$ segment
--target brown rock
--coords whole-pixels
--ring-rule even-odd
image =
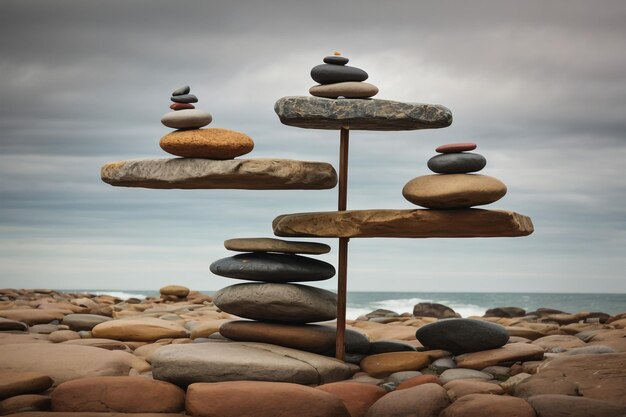
[[[98,338],[88,338],[86,339],[78,339],[68,340],[61,343],[72,345],[87,346],[100,348],[108,350],[117,350],[129,352],[132,350],[128,347],[128,342],[126,343],[117,340]]]
[[[547,395],[539,395],[528,398],[528,401],[535,410],[538,417],[622,417],[626,416],[626,406],[612,403],[605,401],[597,400],[581,397],[562,395]]]
[[[418,386],[389,393],[376,402],[367,412],[366,417],[437,417],[441,411],[451,404],[444,388],[436,384],[425,384]]]
[[[0,317],[25,323],[29,325],[42,324],[46,324],[58,320],[62,320],[65,315],[72,312],[68,310],[54,309],[13,309],[11,310],[0,310]]]
[[[181,413],[131,413],[105,412],[101,413],[87,412],[74,412],[70,413],[66,412],[51,412],[47,411],[43,412],[36,411],[34,412],[28,412],[13,414],[12,417],[181,417]]]
[[[7,319],[2,317],[0,317],[0,331],[27,331],[29,326],[25,323],[19,321]]]
[[[53,332],[49,334],[48,338],[51,342],[55,343],[59,343],[64,342],[69,340],[73,340],[80,339],[80,335],[76,332],[72,330],[59,330]]]
[[[457,364],[459,368],[467,368],[479,370],[489,366],[496,365],[500,363],[516,361],[537,360],[542,360],[545,351],[540,346],[524,343],[510,343],[500,348],[464,354],[456,357]]]
[[[126,341],[147,341],[145,342],[155,341],[164,338],[171,338],[188,337],[188,332],[184,327],[171,321],[148,317],[135,319],[113,320],[96,325],[92,330],[93,336],[97,338],[106,338]]]
[[[509,211],[472,209],[452,210],[431,210],[417,209],[415,210],[356,210],[333,212],[302,213],[282,215],[275,218],[272,225],[275,235],[291,237],[403,237],[416,238],[441,237],[502,237],[525,236],[530,234],[534,231],[531,218]]]
[[[48,336],[39,334],[0,334],[0,345],[12,344],[35,343],[43,343],[47,344],[52,342],[48,342]]]
[[[464,396],[472,394],[489,394],[500,395],[504,394],[504,390],[497,384],[478,380],[465,379],[467,380],[460,379],[462,380],[454,380],[445,384],[444,387],[447,391],[452,402]]]
[[[188,414],[200,417],[241,417],[245,416],[266,417],[318,417],[322,416],[345,417],[350,417],[349,412],[339,398],[322,390],[295,384],[275,382],[235,381],[231,382],[205,383],[196,383],[189,386],[186,399],[186,410]]]
[[[545,336],[548,334],[532,329],[523,327],[505,326],[505,329],[510,336],[521,337],[531,340],[535,340]]]
[[[52,411],[75,412],[79,411],[104,412],[146,413],[168,413],[179,412],[184,409],[185,393],[181,388],[169,383],[141,377],[121,376],[101,376],[84,378],[66,382],[59,385],[52,393]]]
[[[309,93],[314,96],[336,99],[339,97],[352,98],[368,98],[376,95],[379,91],[377,87],[371,84],[363,82],[342,82],[338,83],[335,83],[323,85],[317,85],[310,88]]]
[[[187,297],[190,291],[189,288],[179,285],[167,285],[169,286],[165,286],[160,289],[160,293],[161,295],[181,297]]]
[[[22,395],[16,396],[0,401],[0,415],[8,415],[21,412],[40,411],[46,411],[50,409],[51,402],[50,397],[39,395],[34,395]]]
[[[93,329],[96,325],[103,322],[112,320],[111,317],[101,315],[93,314],[67,314],[63,319],[62,324],[69,326],[70,329],[76,331],[89,331]]]
[[[423,302],[415,305],[413,309],[413,316],[418,317],[450,318],[457,318],[462,317],[449,307],[438,303]]]
[[[189,103],[175,103],[177,102],[170,104],[170,109],[177,111],[180,110],[191,109],[195,109],[195,107],[193,104]]]
[[[440,417],[536,417],[535,411],[525,400],[513,397],[487,394],[469,394],[457,400],[440,414]]]
[[[360,364],[362,370],[374,377],[381,377],[386,376],[395,372],[419,370],[429,365],[430,359],[427,354],[420,352],[391,352],[367,356],[363,359]]]
[[[586,346],[587,344],[578,338],[574,336],[564,335],[550,335],[535,340],[531,343],[543,348],[547,350],[554,348],[558,348],[569,349],[573,348]]]
[[[578,388],[575,382],[566,378],[564,374],[556,370],[545,371],[540,374],[535,374],[521,382],[515,386],[513,393],[516,397],[527,398],[537,395],[544,394],[552,394],[574,396],[578,395]]]
[[[38,372],[2,371],[0,371],[0,400],[11,397],[24,394],[31,394],[43,392],[53,385],[53,381],[48,375]],[[5,358],[6,357],[0,356],[4,362]]]
[[[429,383],[434,383],[439,385],[443,385],[439,378],[434,375],[419,375],[412,378],[406,380],[400,383],[396,388],[396,390],[408,389],[416,386],[423,385]]]
[[[402,190],[403,196],[412,203],[423,207],[435,209],[451,209],[468,208],[474,206],[490,204],[500,199],[506,194],[507,188],[503,183],[495,178],[479,174],[436,174],[417,177],[407,183]]]
[[[343,402],[351,417],[364,417],[370,407],[377,401],[387,393],[384,389],[377,386],[356,382],[349,382],[337,382],[318,386],[317,388],[336,396]]]
[[[356,321],[351,324],[350,328],[360,331],[368,336],[368,338],[373,341],[382,340],[399,340],[404,342],[409,341],[417,342],[415,339],[415,330],[413,327],[405,326],[392,326],[374,322],[372,321]]]
[[[243,252],[274,252],[283,253],[306,254],[324,254],[330,252],[330,246],[321,243],[313,242],[304,242],[288,241],[271,238],[237,238],[224,241],[225,248],[232,251]]]
[[[249,153],[254,148],[254,143],[250,137],[243,133],[231,130],[218,128],[208,128],[204,129],[199,129],[176,131],[170,133],[162,137],[160,141],[160,145],[163,150],[173,155],[190,158],[231,159]]]

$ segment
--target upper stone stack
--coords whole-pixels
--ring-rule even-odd
[[[361,69],[355,67],[347,66],[349,59],[336,52],[331,56],[324,57],[324,64],[317,65],[311,71],[311,78],[320,84],[312,87],[308,90],[312,96],[336,99],[341,97],[346,98],[355,98],[362,99],[372,97],[378,93],[378,88],[371,84],[363,82],[368,78],[368,74]]]
[[[440,155],[435,156],[428,161],[428,167],[437,174],[416,177],[405,185],[402,192],[404,197],[410,202],[423,207],[435,209],[460,209],[493,203],[503,197],[507,191],[506,185],[494,177],[470,173],[481,171],[486,165],[486,160],[481,154],[467,152],[476,149],[476,144],[470,143],[458,143],[439,146],[436,150]]]

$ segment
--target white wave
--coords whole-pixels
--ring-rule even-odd
[[[371,302],[366,306],[348,306],[346,314],[347,319],[356,319],[358,316],[367,314],[377,309],[384,309],[393,311],[399,314],[408,313],[412,314],[414,305],[424,302],[433,302],[442,304],[448,306],[463,317],[476,316],[482,316],[487,309],[474,304],[468,304],[452,303],[445,301],[414,298],[408,299],[395,299],[376,301]]]
[[[119,291],[89,291],[90,294],[97,295],[106,295],[119,298],[125,300],[132,298],[143,299],[147,298],[147,295],[143,294],[135,293],[130,293]]]

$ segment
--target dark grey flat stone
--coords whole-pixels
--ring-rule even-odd
[[[282,283],[327,280],[335,275],[335,268],[330,264],[319,260],[297,255],[255,252],[241,254],[217,260],[210,265],[210,271],[217,275],[231,278],[267,282]]]
[[[320,84],[327,84],[353,81],[358,82],[367,80],[368,74],[361,69],[344,65],[320,64],[311,69],[311,75],[312,79]]]
[[[196,96],[192,94],[183,94],[185,95],[181,95],[173,96],[171,97],[171,101],[179,103],[194,103],[198,102],[198,100]]]
[[[494,323],[473,319],[457,318],[459,319],[445,319],[425,325],[416,331],[416,338],[426,347],[433,349],[441,349],[446,350],[456,355],[464,353],[473,352],[498,348],[507,343],[509,336],[506,330],[503,326]]]
[[[460,153],[448,153],[435,156],[430,159],[427,164],[431,171],[442,174],[460,174],[481,171],[486,165],[486,160],[481,154],[466,152]]]
[[[177,89],[173,92],[172,91],[172,96],[179,96],[188,94],[190,91],[190,86],[186,85]]]
[[[346,65],[349,61],[349,59],[345,57],[341,56],[328,56],[323,59],[323,63],[334,65]]]
[[[450,110],[443,106],[426,104],[406,103],[386,100],[368,99],[333,99],[303,96],[289,96],[279,99],[275,104],[274,109],[283,124],[303,128],[338,130],[344,128],[355,130],[395,131],[441,128],[449,126],[452,122],[452,115]]]

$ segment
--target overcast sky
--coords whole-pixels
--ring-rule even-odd
[[[2,0],[0,10],[0,287],[87,289],[155,289],[175,282],[200,290],[216,290],[235,281],[214,276],[207,269],[212,261],[234,254],[222,248],[225,238],[272,236],[271,222],[278,214],[336,209],[337,189],[323,191],[163,190],[112,187],[100,181],[100,165],[118,160],[169,156],[158,147],[159,138],[170,131],[158,121],[168,109],[171,90],[188,83],[201,102],[196,106],[213,114],[212,126],[244,131],[255,140],[255,150],[246,157],[274,157],[329,162],[338,167],[339,133],[282,126],[273,110],[274,101],[285,95],[308,95],[311,68],[336,49],[351,60],[349,64],[366,70],[380,92],[376,98],[445,105],[455,118],[450,128],[408,132],[355,132],[351,133],[348,209],[415,207],[401,196],[402,185],[416,176],[430,174],[425,164],[439,144],[474,141],[488,162],[482,173],[499,178],[508,186],[508,195],[489,207],[516,211],[532,217],[536,233],[524,238],[478,239],[353,239],[349,246],[349,291],[626,292],[626,52],[626,4],[622,1],[325,1],[54,1]],[[336,265],[336,240],[321,239],[333,246],[333,252],[320,258]],[[337,285],[335,278],[318,285],[331,289]]]

